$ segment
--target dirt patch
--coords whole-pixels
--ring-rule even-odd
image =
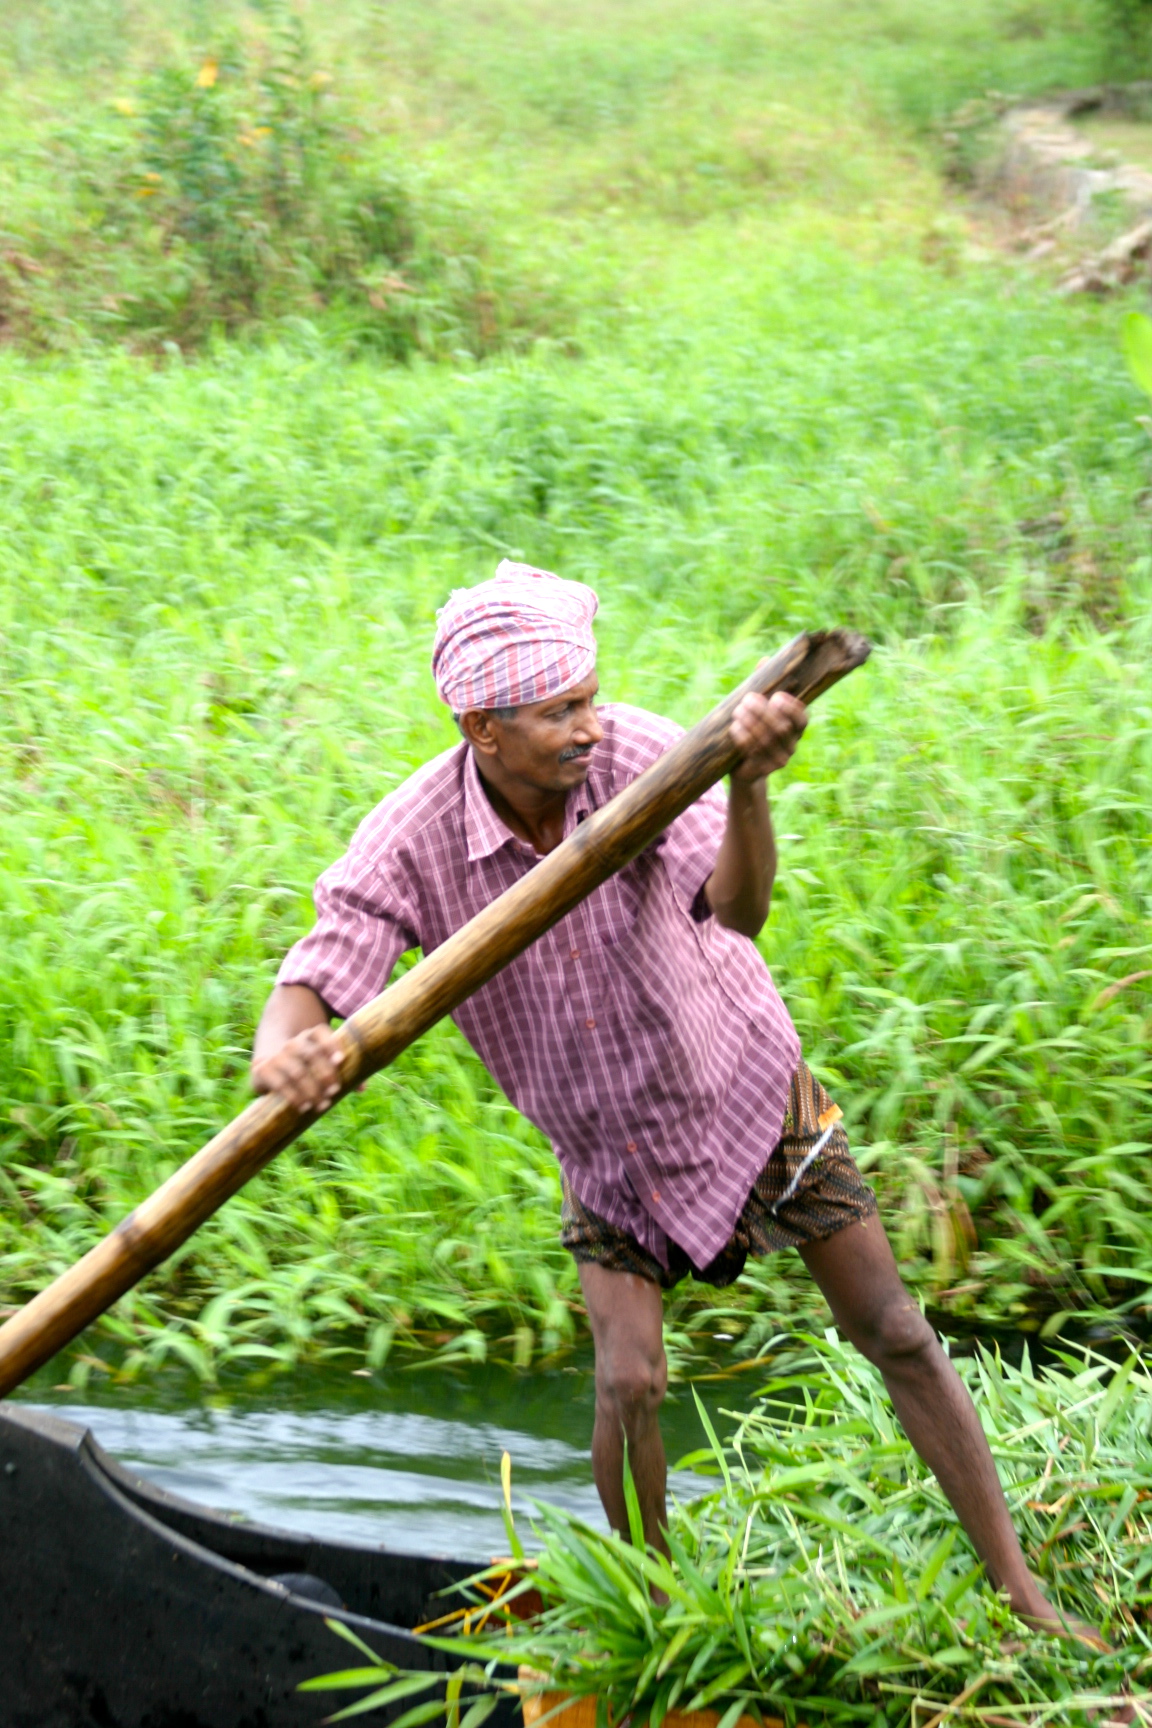
[[[1050,258],[1061,270],[1058,285],[1061,292],[1107,292],[1152,273],[1152,83],[1076,91],[1037,102],[1000,107],[991,144],[984,150],[973,179],[976,192],[998,209],[1002,243],[1035,259]]]

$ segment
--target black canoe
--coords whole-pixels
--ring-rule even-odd
[[[51,1415],[0,1403],[0,1728],[312,1728],[359,1693],[299,1694],[299,1681],[364,1660],[324,1624],[326,1615],[343,1619],[383,1658],[406,1668],[442,1668],[446,1661],[417,1642],[409,1630],[446,1611],[438,1592],[476,1570],[475,1562],[417,1556],[326,1541],[238,1521],[188,1503],[125,1471],[102,1451],[88,1431]],[[493,1728],[514,1728],[520,1711],[510,1698],[489,1720]],[[379,1728],[408,1705],[356,1718],[368,1728]]]

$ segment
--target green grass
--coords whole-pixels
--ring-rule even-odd
[[[468,1619],[425,1641],[465,1661],[442,1704],[427,1699],[399,1718],[400,1728],[438,1717],[477,1728],[494,1701],[491,1670],[522,1665],[538,1676],[533,1692],[597,1697],[601,1718],[659,1728],[669,1710],[713,1709],[726,1728],[751,1711],[775,1719],[903,1728],[941,1716],[957,1723],[1086,1725],[1114,1715],[1131,1692],[1147,1708],[1152,1523],[1146,1509],[1152,1482],[1148,1434],[1152,1379],[1133,1359],[1119,1373],[1099,1358],[1067,1356],[1060,1368],[1010,1370],[990,1353],[961,1364],[1001,1470],[1025,1551],[1053,1606],[1068,1622],[1098,1626],[1115,1649],[1107,1654],[1026,1628],[991,1589],[940,1488],[897,1428],[878,1377],[831,1334],[760,1391],[722,1448],[700,1406],[710,1444],[684,1461],[717,1477],[715,1492],[671,1511],[668,1558],[645,1546],[638,1499],[631,1493],[632,1545],[553,1507],[539,1507],[533,1523],[544,1545],[522,1589],[538,1590],[542,1611],[526,1623],[498,1610],[475,1624],[508,1567],[479,1576],[468,1591]],[[301,1689],[360,1693],[334,1720],[445,1684],[442,1677],[374,1665],[312,1678]],[[349,1629],[328,1621],[364,1654],[373,1654]]]
[[[266,321],[248,340],[210,334],[198,357],[130,353],[78,317],[52,356],[0,349],[0,788],[5,991],[0,996],[0,1289],[15,1303],[63,1268],[243,1103],[250,1032],[281,952],[310,922],[309,886],[375,800],[453,736],[426,671],[434,611],[448,590],[518,553],[598,586],[604,691],[690,721],[776,643],[806,625],[855,624],[879,643],[869,669],[825,701],[776,797],[783,871],[762,948],[875,1181],[909,1277],[936,1309],[961,1319],[1056,1324],[1062,1312],[1143,1311],[1152,1279],[1147,1128],[1152,1012],[1149,694],[1148,441],[1118,347],[1121,307],[1055,300],[1047,284],[980,252],[938,173],[935,107],[1015,77],[1021,89],[1082,74],[1092,47],[1073,5],[1009,30],[1001,9],[793,6],[599,10],[589,1],[556,13],[393,6],[311,14],[316,49],[363,125],[363,162],[387,146],[416,178],[465,200],[505,270],[523,264],[533,306],[562,306],[552,337],[480,362],[467,352],[398,369],[359,349],[338,306]],[[107,1322],[134,1368],[178,1353],[207,1375],[221,1359],[367,1349],[380,1362],[395,1339],[526,1359],[574,1337],[576,1280],[556,1241],[557,1179],[550,1155],[445,1027],[283,1157]],[[24,7],[0,102],[12,216],[27,227],[50,133],[77,92],[107,103],[156,60],[193,56],[224,26],[260,31],[259,12],[205,6],[190,39],[156,0],[66,53],[65,8]],[[720,1307],[689,1292],[670,1306],[677,1349],[722,1322],[747,1348],[813,1299],[776,1264],[751,1270]]]
[[[480,12],[455,0],[359,0],[336,9],[313,1],[13,0],[0,57],[0,330],[55,350],[110,337],[144,349],[202,346],[215,329],[320,326],[336,348],[451,355],[539,337],[578,342],[649,295],[699,224],[766,217],[777,231],[799,226],[801,250],[823,231],[862,248],[955,247],[933,165],[950,114],[989,89],[1025,93],[1100,76],[1108,50],[1093,0],[983,0],[962,10],[903,1],[730,0],[705,10],[687,0],[557,8],[553,0],[500,0]],[[209,64],[216,82],[199,89],[196,76]]]

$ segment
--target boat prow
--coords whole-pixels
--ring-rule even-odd
[[[0,1720],[5,1728],[311,1728],[351,1697],[297,1693],[300,1681],[356,1663],[352,1650],[325,1625],[326,1616],[343,1620],[384,1659],[404,1668],[444,1668],[447,1659],[416,1641],[410,1629],[445,1612],[439,1593],[477,1569],[475,1563],[326,1541],[241,1521],[191,1504],[126,1471],[103,1452],[88,1430],[44,1412],[5,1402],[0,1405]],[[518,1707],[509,1699],[489,1721],[498,1728],[520,1721]],[[405,1708],[404,1703],[357,1719],[378,1728]]]

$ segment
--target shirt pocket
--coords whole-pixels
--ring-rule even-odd
[[[617,873],[589,896],[582,909],[584,938],[593,950],[613,950],[636,942],[642,938],[641,925],[645,902],[646,880],[645,860],[638,859]]]

